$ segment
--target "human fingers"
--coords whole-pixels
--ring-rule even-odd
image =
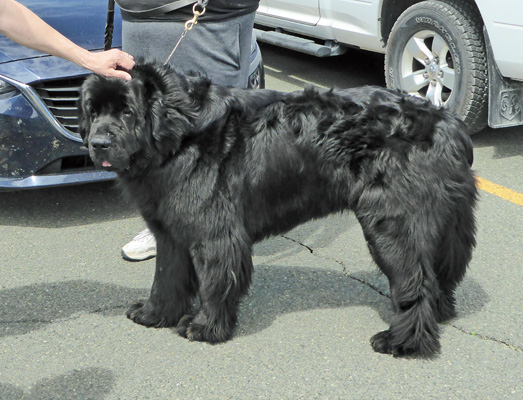
[[[117,58],[117,65],[122,68],[126,70],[130,70],[134,67],[135,63],[134,58],[131,54],[121,51],[117,49],[112,49],[116,52]]]
[[[123,70],[114,70],[114,69],[110,71],[105,75],[108,77],[116,78],[121,79],[128,81],[129,81],[132,79],[131,75],[127,72]]]

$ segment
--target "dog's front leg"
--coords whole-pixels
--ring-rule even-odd
[[[242,240],[232,234],[197,245],[191,251],[193,263],[198,277],[201,306],[197,314],[184,316],[178,325],[177,330],[180,335],[190,340],[203,341],[214,343],[224,342],[232,337],[237,320],[238,307],[242,296],[246,294],[250,286],[253,269],[252,260],[252,249],[249,241]]]
[[[197,282],[190,256],[187,250],[173,242],[170,237],[159,230],[153,230],[157,243],[157,254],[155,275],[149,299],[143,302],[137,302],[132,305],[127,312],[128,318],[139,324],[149,327],[163,327],[176,326],[182,316],[190,312],[192,301],[197,289]]]

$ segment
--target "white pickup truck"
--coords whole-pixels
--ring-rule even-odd
[[[427,99],[454,112],[468,124],[473,133],[489,125],[496,128],[523,124],[523,0],[261,0],[256,19],[256,37],[260,41],[321,57],[341,55],[348,47],[356,47],[385,54],[385,71],[386,83],[389,88],[397,88]]]

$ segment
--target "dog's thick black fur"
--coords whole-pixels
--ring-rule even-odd
[[[389,279],[394,315],[389,329],[373,336],[371,343],[375,351],[400,355],[432,356],[440,350],[438,322],[454,317],[454,290],[464,275],[475,243],[475,224],[473,210],[478,195],[472,170],[472,146],[463,123],[446,111],[406,95],[373,86],[332,92],[311,88],[298,92],[252,91],[214,86],[204,77],[187,77],[153,63],[139,63],[132,71],[133,78],[130,82],[93,76],[87,79],[80,93],[80,132],[97,167],[115,170],[121,182],[138,207],[157,240],[158,251],[154,281],[149,300],[132,305],[127,316],[135,322],[150,327],[177,326],[177,331],[188,339],[215,343],[231,339],[237,319],[239,302],[248,291],[253,274],[252,247],[255,242],[286,231],[308,220],[351,209],[360,223],[375,263]],[[193,299],[199,292],[201,307],[193,313]]]

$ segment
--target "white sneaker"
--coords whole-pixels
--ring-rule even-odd
[[[134,237],[132,241],[123,246],[121,252],[122,256],[125,260],[132,261],[140,261],[148,259],[156,256],[156,241],[153,234],[149,229],[145,229],[136,236]]]

